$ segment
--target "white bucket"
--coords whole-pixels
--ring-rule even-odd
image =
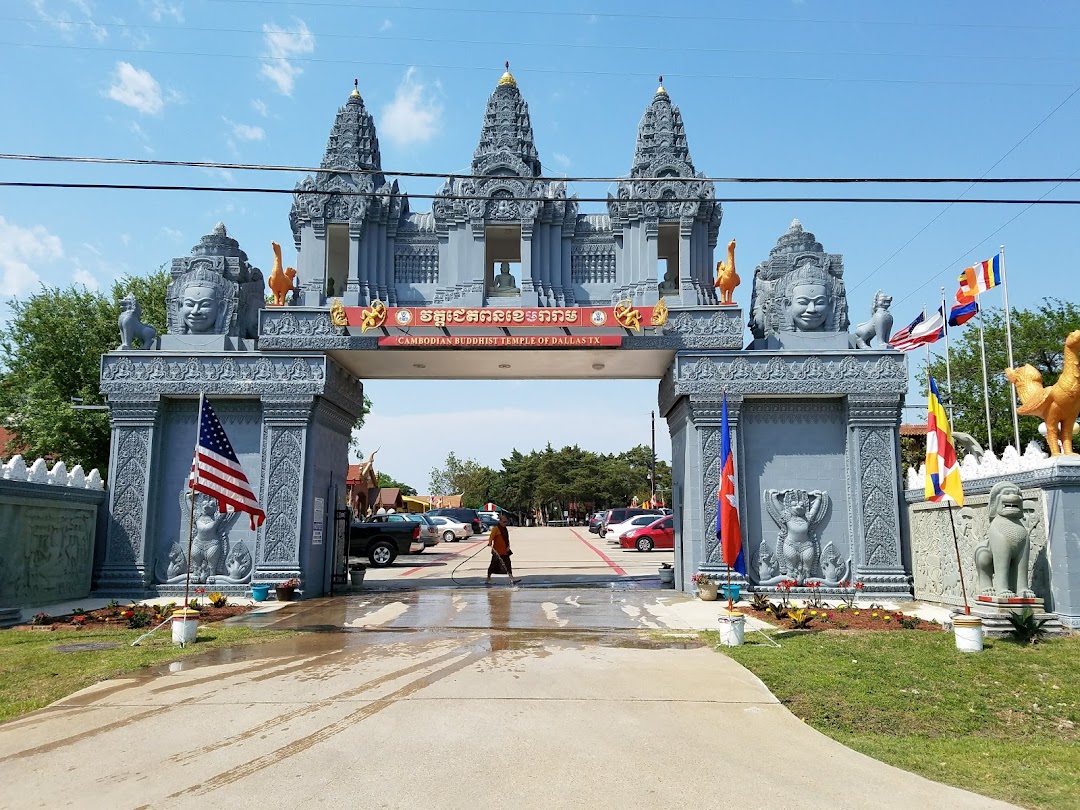
[[[353,589],[358,589],[362,587],[366,573],[366,570],[362,569],[351,569],[349,573],[350,575],[350,584]]]
[[[724,646],[742,646],[744,643],[745,631],[745,616],[738,614],[723,614],[718,619],[720,627],[720,644]]]
[[[954,616],[953,624],[956,646],[958,650],[965,652],[979,652],[983,650],[983,627],[981,618],[974,616]]]
[[[195,615],[193,617],[181,615],[184,611],[178,611],[173,614],[172,621],[172,639],[173,643],[183,646],[195,642],[198,625],[197,613],[194,611],[187,611]]]

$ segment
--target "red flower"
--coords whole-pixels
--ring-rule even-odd
[[[854,586],[856,590],[863,590],[864,588],[864,584],[860,582],[857,582]]]

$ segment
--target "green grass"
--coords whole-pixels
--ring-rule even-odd
[[[953,633],[895,632],[780,634],[781,650],[757,643],[723,650],[758,676],[787,708],[816,729],[854,749],[879,760],[944,783],[1032,808],[1077,808],[1080,785],[1080,638],[1059,639],[1033,646],[989,639],[981,655],[956,651]]]
[[[130,643],[147,631],[119,629],[53,632],[33,631],[0,631],[0,722],[40,708],[97,682],[158,664],[198,655],[210,649],[260,643],[287,637],[291,632],[255,630],[248,627],[200,626],[196,643],[183,648],[171,644],[171,627],[164,627],[135,647]],[[81,642],[118,642],[119,646],[106,650],[61,653],[54,648],[58,645]]]

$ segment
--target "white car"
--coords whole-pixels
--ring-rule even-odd
[[[613,533],[616,540],[625,532],[634,529],[650,525],[663,516],[656,513],[648,513],[634,516],[623,522],[602,528],[600,537],[604,537],[609,533]]]
[[[444,542],[456,542],[473,535],[473,530],[470,525],[461,523],[442,516],[433,516],[429,515],[428,519],[432,521],[441,532],[441,537]]]

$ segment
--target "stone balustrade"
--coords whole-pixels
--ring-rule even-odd
[[[1048,468],[1052,466],[1052,459],[1036,441],[1031,441],[1022,455],[1011,445],[1005,447],[1000,458],[991,451],[987,451],[979,458],[969,453],[960,464],[961,481],[970,481],[999,476],[1006,476]],[[909,490],[921,490],[925,487],[926,469],[924,463],[917,468],[908,467],[905,487]]]
[[[0,467],[0,479],[99,491],[105,488],[99,472],[96,468],[86,474],[81,465],[76,465],[69,471],[63,461],[57,461],[50,470],[44,458],[38,458],[28,468],[22,455],[17,454]]]

